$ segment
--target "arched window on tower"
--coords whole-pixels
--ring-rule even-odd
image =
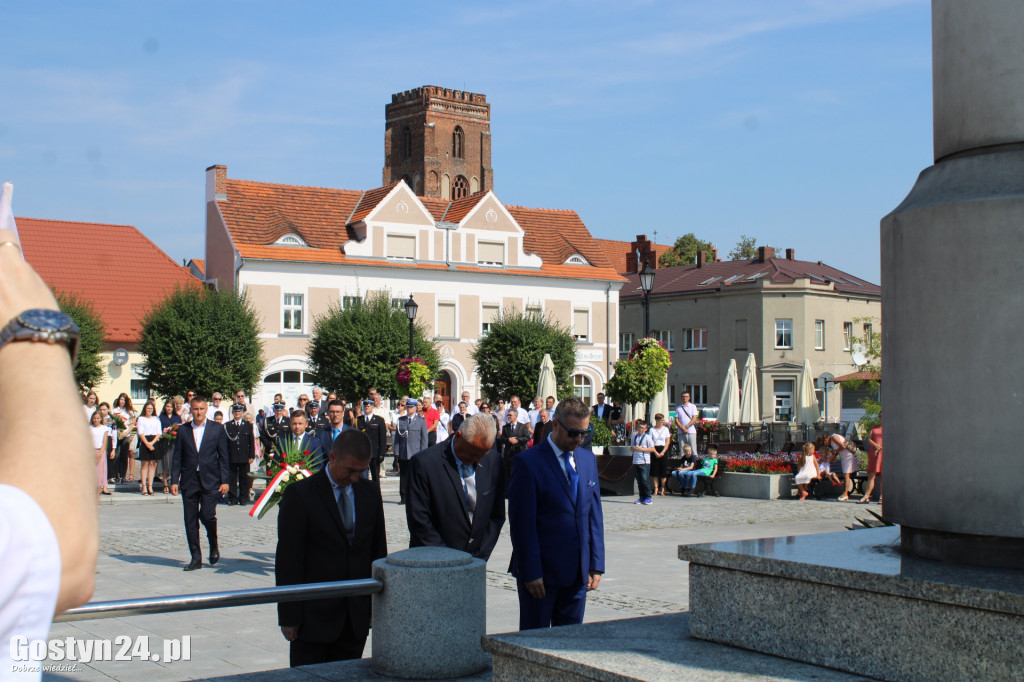
[[[453,158],[464,158],[464,133],[461,126],[456,126],[453,131],[452,152]]]
[[[463,176],[460,175],[455,178],[452,188],[452,193],[451,197],[453,201],[468,196],[469,191],[467,179]]]
[[[412,135],[411,130],[407,125],[402,132],[402,144],[401,148],[402,152],[401,156],[402,160],[406,160],[412,157]]]

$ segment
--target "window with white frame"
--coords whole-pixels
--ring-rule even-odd
[[[485,336],[490,330],[491,326],[499,320],[499,306],[495,304],[484,304],[482,308],[482,314],[481,318],[482,322],[481,327],[481,336]]]
[[[684,384],[683,389],[683,393],[689,393],[691,402],[697,405],[707,405],[707,385],[694,385]]]
[[[143,375],[141,371],[142,365],[132,364],[130,366],[131,377],[130,382],[130,392],[132,401],[144,401],[150,398],[150,392],[146,385]]]
[[[586,266],[590,264],[586,259],[586,258],[579,254],[574,254],[566,260],[564,264],[575,265],[582,265]]]
[[[791,349],[793,346],[793,324],[792,319],[780,319],[775,320],[775,348],[784,349]]]
[[[620,337],[619,354],[627,354],[630,352],[634,342],[634,334],[631,332],[621,332]]]
[[[504,243],[490,242],[484,242],[482,241],[477,243],[477,261],[479,265],[496,266],[500,266],[504,264],[504,251],[505,247]]]
[[[543,318],[543,309],[541,304],[537,303],[527,303],[525,306],[525,316],[532,318]]]
[[[864,323],[863,325],[864,341],[868,344],[870,344],[873,331],[873,327],[871,323]]]
[[[439,302],[437,308],[437,329],[436,336],[439,338],[456,338],[456,304],[453,302]]]
[[[278,239],[275,243],[275,245],[302,247],[307,247],[306,242],[297,235],[293,234],[286,234]]]
[[[592,383],[589,377],[583,374],[577,374],[573,376],[573,387],[574,395],[582,399],[586,405],[590,405],[592,401]]]
[[[683,330],[683,351],[690,351],[707,350],[707,342],[708,330],[705,328],[691,328]]]
[[[387,246],[386,257],[390,259],[415,260],[416,237],[411,235],[387,234],[386,245]]]
[[[574,309],[573,314],[573,335],[575,340],[579,342],[585,342],[589,340],[589,310],[585,309]]]
[[[844,322],[843,327],[843,350],[849,351],[851,347],[851,343],[853,338],[853,322]]]
[[[748,350],[748,344],[747,319],[735,319],[734,338],[734,350]]]
[[[662,343],[668,351],[674,351],[673,342],[673,334],[671,330],[658,330],[654,332],[654,337]]]
[[[283,299],[283,330],[289,332],[299,332],[303,331],[303,294],[285,293]]]
[[[362,302],[361,297],[357,296],[342,296],[342,305],[343,309],[349,309],[353,307]]]
[[[814,348],[817,350],[824,350],[825,346],[825,320],[815,320],[815,344]]]

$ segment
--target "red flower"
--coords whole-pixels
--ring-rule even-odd
[[[304,450],[304,455],[309,455],[310,453],[310,451],[308,450]]]

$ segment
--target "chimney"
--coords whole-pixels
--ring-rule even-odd
[[[626,274],[639,272],[642,268],[644,262],[647,262],[649,271],[657,268],[657,257],[652,245],[645,235],[637,235],[635,240],[631,244],[630,250],[626,255]],[[639,251],[639,264],[637,257]]]
[[[787,248],[785,252],[787,261],[788,260],[795,260],[795,249],[791,248]]]
[[[762,246],[758,248],[758,262],[766,262],[766,260],[770,259],[775,257],[775,248],[768,246]]]
[[[206,201],[227,201],[227,167],[224,165],[212,165],[206,169]]]
[[[706,257],[705,252],[702,248],[697,251],[696,264],[697,268],[702,268],[706,261]]]
[[[713,247],[712,250],[712,262],[721,262],[718,256],[718,251],[717,247]]]

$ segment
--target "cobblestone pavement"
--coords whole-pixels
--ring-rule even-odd
[[[588,596],[587,622],[682,611],[688,609],[688,570],[676,555],[678,544],[844,530],[857,517],[868,517],[863,507],[831,501],[762,501],[731,498],[684,498],[672,496],[657,498],[652,506],[635,505],[632,498],[607,497],[604,501],[608,569],[599,589]],[[249,518],[245,508],[220,506],[218,513],[222,562],[188,574],[180,570],[188,559],[179,498],[145,498],[133,493],[117,493],[100,507],[101,535],[95,601],[252,588],[272,585],[276,532],[276,511],[259,521]],[[275,606],[269,605],[55,624],[50,638],[113,639],[118,636],[150,635],[152,649],[161,650],[163,640],[191,636],[191,661],[171,662],[138,661],[78,663],[60,678],[78,680],[163,680],[194,679],[287,667],[287,646],[277,626]],[[515,582],[507,572],[511,549],[506,528],[489,562],[487,580],[487,632],[507,632],[518,628],[518,601]],[[397,505],[397,478],[387,478],[383,483],[389,549],[394,552],[409,545],[403,507]]]

